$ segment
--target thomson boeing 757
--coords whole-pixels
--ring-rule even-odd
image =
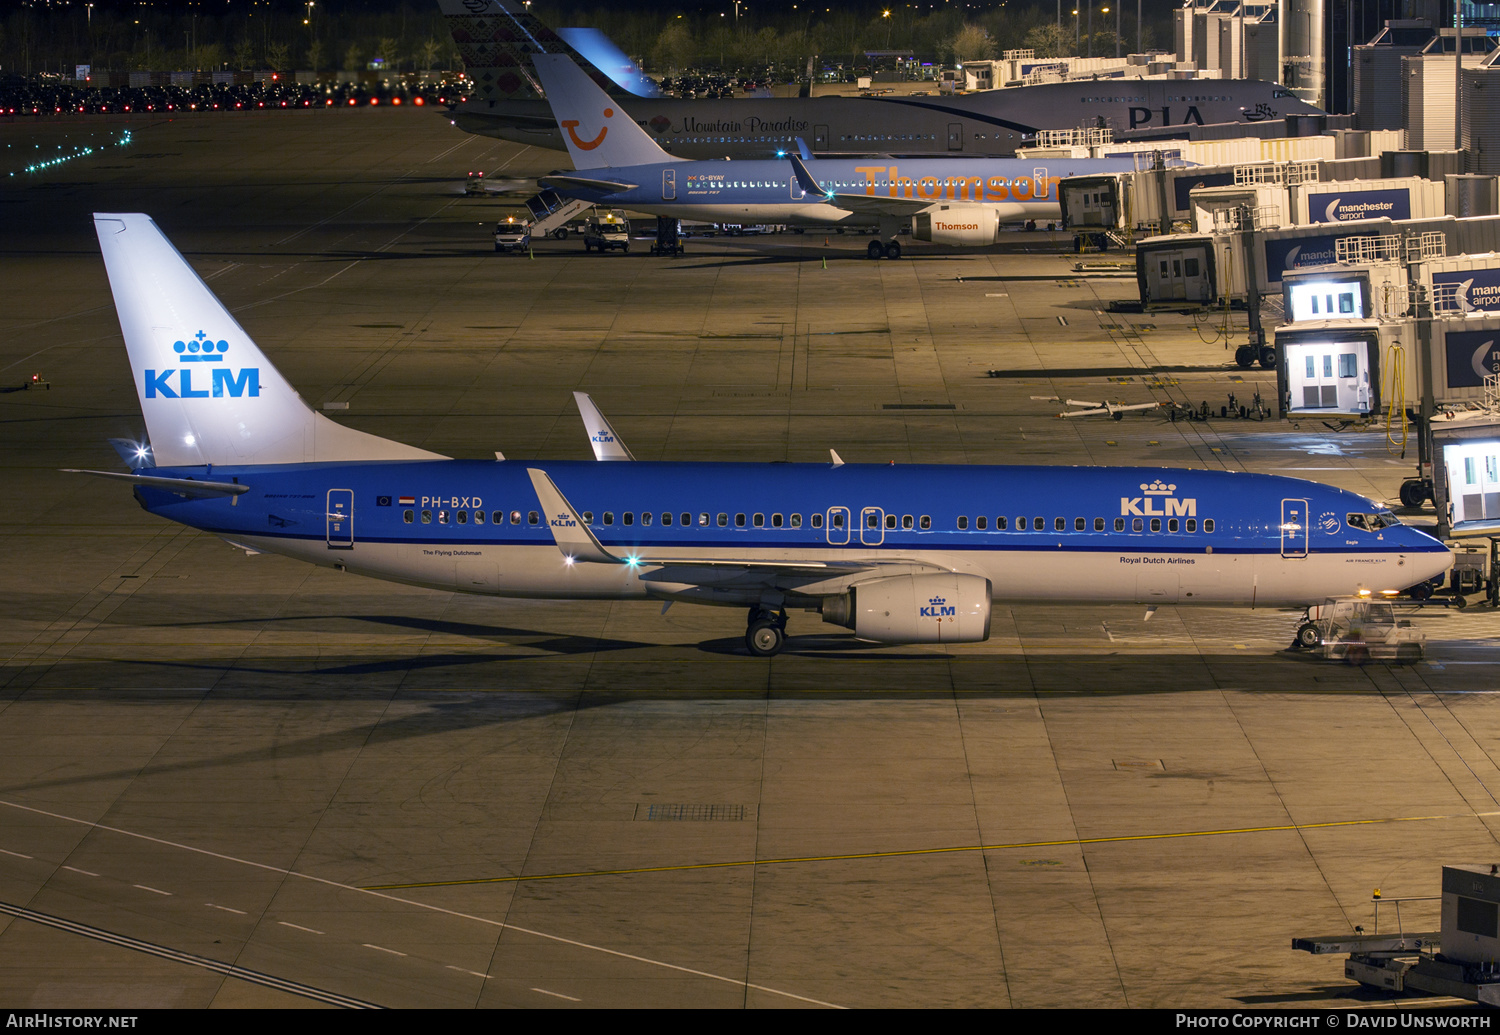
[[[964,158],[733,160],[684,161],[666,153],[566,56],[538,54],[534,61],[577,171],[544,176],[539,182],[565,196],[662,216],[709,222],[792,224],[798,226],[876,226],[880,237],[867,247],[870,259],[900,257],[899,230],[909,223],[917,240],[960,246],[980,246],[998,243],[1001,224],[1061,219],[1057,184],[1067,176],[1136,170],[1137,156],[1056,159]]]
[[[130,473],[92,472],[129,483],[144,509],[251,550],[277,553],[350,572],[443,590],[526,598],[646,600],[722,605],[747,612],[746,647],[759,656],[783,649],[788,610],[803,609],[882,644],[980,642],[988,636],[992,604],[1124,603],[1302,607],[1327,597],[1406,589],[1446,571],[1450,555],[1440,542],[1397,521],[1385,507],[1350,492],[1280,476],[1156,468],[459,460],[343,427],[309,408],[155,225],[143,214],[95,214],[95,222],[150,442],[127,454]]]
[[[1039,130],[1108,126],[1120,140],[1132,130],[1258,122],[1299,114],[1322,114],[1280,85],[1256,80],[1107,78],[1003,89],[958,96],[809,97],[768,99],[702,100],[646,96],[638,73],[600,56],[595,62],[616,86],[616,104],[664,148],[681,158],[767,158],[791,150],[795,136],[804,138],[816,154],[1010,155]],[[468,132],[560,150],[564,141],[531,75],[528,60],[536,54],[573,54],[586,57],[599,53],[569,33],[567,44],[517,0],[439,0],[475,90],[449,110],[453,123]]]

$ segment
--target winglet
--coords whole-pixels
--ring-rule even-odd
[[[597,461],[634,461],[634,456],[588,394],[574,391],[573,395]]]
[[[834,449],[830,448],[831,462],[833,467],[843,466],[845,462],[842,459]]]
[[[827,193],[818,183],[806,166],[802,157],[794,155],[789,157],[794,169],[794,174],[799,186],[808,194],[822,195]]]
[[[813,155],[805,140],[799,136],[794,138],[801,158],[805,161],[809,161],[813,160]]]
[[[545,472],[539,469],[527,468],[531,480],[555,543],[570,563],[577,561],[618,564],[624,562],[607,551],[599,542],[575,510]]]

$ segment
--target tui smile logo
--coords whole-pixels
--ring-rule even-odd
[[[580,124],[579,120],[561,120],[560,126],[566,130],[573,145],[582,151],[592,151],[603,143],[608,131],[608,126],[603,126],[596,137],[588,141],[581,139],[575,130]],[[603,115],[605,119],[612,118],[615,113],[613,108],[604,108]]]
[[[227,368],[228,340],[215,340],[201,329],[194,335],[174,342],[172,348],[180,366],[162,370],[148,369],[144,370],[144,394],[147,399],[164,398],[171,399],[259,397],[259,368],[243,368],[237,371]],[[222,364],[213,368],[207,386],[200,374],[198,387],[193,386],[194,363]]]

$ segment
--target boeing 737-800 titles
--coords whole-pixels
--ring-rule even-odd
[[[788,609],[811,609],[863,639],[886,643],[969,643],[987,638],[992,603],[1138,603],[1302,607],[1330,596],[1405,589],[1446,571],[1450,555],[1441,543],[1398,522],[1385,507],[1349,492],[1285,477],[1195,470],[907,465],[458,460],[343,427],[309,408],[147,215],[95,214],[95,223],[150,441],[129,454],[130,473],[92,472],[129,483],[143,508],[250,550],[277,553],[346,571],[449,591],[527,598],[681,601],[743,608],[748,612],[747,647],[766,656],[783,649]]]
[[[610,66],[602,71],[619,86],[613,99],[626,116],[651,133],[658,144],[679,158],[769,158],[792,150],[794,138],[802,137],[817,155],[1010,155],[1039,130],[1108,126],[1119,140],[1131,130],[1257,122],[1299,114],[1322,114],[1279,85],[1256,80],[1107,78],[1005,89],[958,96],[805,97],[716,100],[640,96],[639,73]],[[534,54],[578,54],[515,0],[438,0],[474,85],[473,95],[449,109],[453,123],[468,132],[560,150],[565,146],[545,100],[539,99],[528,63]]]
[[[1057,184],[1066,176],[1135,170],[1138,158],[1128,153],[1107,158],[1027,159],[984,158],[824,159],[797,165],[798,160],[679,161],[664,151],[566,56],[536,55],[534,68],[545,86],[577,172],[551,174],[539,182],[567,196],[661,216],[709,222],[790,224],[804,226],[876,226],[881,239],[870,243],[870,258],[899,257],[898,229],[911,222],[916,239],[960,246],[996,244],[1002,224],[1061,219]]]

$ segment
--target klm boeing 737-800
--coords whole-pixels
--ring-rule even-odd
[[[1450,558],[1443,544],[1398,522],[1385,507],[1350,492],[1279,476],[1148,468],[1073,468],[905,465],[458,460],[343,427],[309,408],[147,215],[96,214],[95,223],[150,441],[126,452],[130,473],[90,472],[128,483],[144,509],[254,551],[270,552],[369,576],[445,590],[526,598],[680,601],[743,608],[749,614],[746,642],[752,654],[773,655],[784,646],[787,610],[808,609],[868,640],[885,643],[960,643],[987,638],[992,604],[1117,603],[1302,607],[1331,596],[1406,589],[1446,571]]]
[[[681,161],[666,153],[567,56],[536,55],[533,66],[546,88],[576,171],[550,174],[539,182],[566,196],[665,217],[710,222],[786,224],[796,226],[877,226],[880,239],[869,244],[870,258],[899,257],[898,231],[910,222],[915,239],[958,246],[981,246],[997,243],[1002,224],[1061,219],[1057,184],[1067,176],[1136,170],[1138,157],[1045,159],[965,158],[868,159]]]
[[[616,106],[677,158],[767,158],[792,149],[795,137],[802,137],[818,155],[1010,155],[1040,130],[1107,127],[1121,140],[1132,130],[1258,122],[1302,114],[1323,114],[1281,86],[1259,80],[1106,78],[1003,89],[958,96],[919,96],[760,98],[727,100],[679,99],[647,95],[634,68],[624,73],[617,64],[602,68],[601,81],[614,81]],[[535,54],[592,55],[590,48],[570,46],[515,0],[439,0],[473,85],[471,96],[449,108],[452,123],[468,132],[562,151],[564,142],[527,63]]]

